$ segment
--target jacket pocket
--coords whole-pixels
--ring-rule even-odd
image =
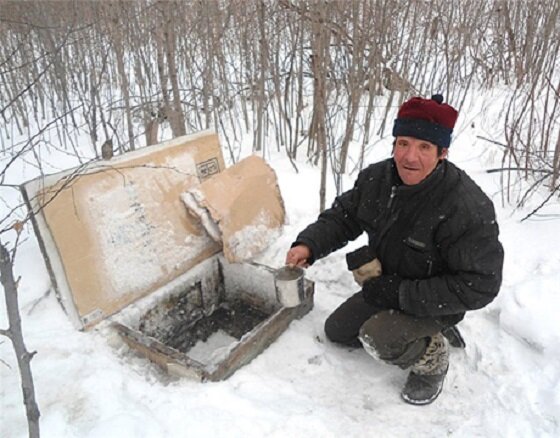
[[[432,276],[435,272],[437,262],[437,258],[432,245],[419,239],[410,236],[404,239],[405,248],[401,268],[406,275],[409,275],[413,278],[426,278]]]

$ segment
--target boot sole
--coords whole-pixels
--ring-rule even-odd
[[[418,406],[430,404],[441,394],[443,387],[443,381],[442,383],[438,389],[438,391],[431,397],[427,399],[420,400],[414,399],[409,398],[407,395],[401,392],[401,397],[405,402],[409,404]]]

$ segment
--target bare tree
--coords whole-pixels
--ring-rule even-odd
[[[16,357],[21,378],[21,383],[25,408],[28,420],[29,436],[33,438],[40,436],[39,420],[40,414],[38,406],[35,397],[35,392],[33,379],[30,364],[35,352],[30,353],[26,348],[23,337],[21,320],[19,312],[18,295],[18,285],[19,279],[15,279],[13,271],[13,266],[17,244],[10,254],[4,243],[0,241],[0,281],[3,286],[9,325],[8,329],[1,329],[0,334],[6,336],[12,343]],[[23,224],[17,223],[14,227],[19,236]]]
[[[326,198],[327,147],[326,122],[326,99],[327,99],[325,82],[326,82],[326,61],[329,42],[329,33],[324,24],[326,19],[329,5],[322,2],[318,2],[313,5],[316,18],[312,24],[312,59],[311,63],[314,81],[313,117],[314,125],[313,130],[314,136],[321,159],[321,180],[319,196],[320,204],[320,211],[325,210]]]
[[[554,149],[558,137],[557,96],[560,3],[556,2],[514,2],[502,0],[436,0],[415,3],[404,0],[301,0],[157,1],[65,2],[0,0],[0,117],[8,129],[2,139],[3,151],[13,149],[14,134],[22,135],[47,120],[59,119],[50,132],[45,132],[39,147],[47,153],[56,148],[48,139],[53,134],[60,138],[58,146],[82,162],[98,155],[100,143],[112,138],[119,153],[172,136],[211,127],[220,132],[231,161],[238,159],[243,141],[252,139],[255,150],[264,150],[272,137],[279,148],[284,147],[291,160],[297,157],[319,165],[325,157],[338,192],[342,190],[343,174],[362,167],[367,152],[387,134],[398,105],[412,94],[445,93],[445,99],[461,109],[467,93],[476,88],[487,89],[502,84],[513,87],[507,98],[510,111],[504,113],[504,137],[510,145],[503,165],[510,169],[518,158],[522,168],[541,166],[552,169],[551,178],[542,182],[550,190],[558,179],[558,159]],[[318,22],[328,40],[319,72],[316,62]],[[507,171],[504,189],[522,176],[523,184],[531,185],[532,171]],[[84,158],[78,134],[85,132],[90,137],[90,155]],[[318,128],[324,129],[325,147],[318,140]],[[540,118],[539,105],[544,105],[546,117]],[[315,85],[324,88],[318,94]],[[324,105],[324,117],[319,114]]]

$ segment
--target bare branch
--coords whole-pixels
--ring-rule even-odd
[[[37,306],[51,294],[52,288],[49,287],[45,293],[31,303],[31,305],[29,309],[26,313],[29,317],[32,314]]]
[[[559,185],[554,188],[544,200],[534,209],[519,222],[522,222],[528,219],[536,213],[545,206],[556,193],[556,192],[560,191],[560,185]]]
[[[548,175],[552,175],[552,172],[550,170],[542,169],[525,168],[515,167],[504,167],[500,168],[487,169],[486,172],[487,173],[507,172],[512,171],[519,171],[537,173],[543,173]]]
[[[6,362],[4,360],[0,359],[0,363],[4,364],[7,368],[11,370],[11,366]]]

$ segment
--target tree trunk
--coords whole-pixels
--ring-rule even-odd
[[[176,54],[176,43],[174,27],[175,23],[173,19],[173,13],[170,9],[173,5],[173,3],[167,3],[165,6],[165,18],[164,35],[166,50],[166,54],[169,77],[171,84],[173,96],[173,111],[171,116],[173,135],[175,137],[186,135],[184,114],[182,109],[181,102],[179,84],[177,76],[177,68],[175,60]]]
[[[120,79],[121,91],[122,91],[125,108],[125,114],[127,127],[128,143],[128,150],[131,151],[135,150],[134,139],[134,135],[132,115],[131,100],[129,86],[129,82],[125,65],[125,52],[123,40],[124,37],[119,29],[120,23],[114,23],[115,29],[113,35],[113,42],[116,56],[117,68]]]
[[[325,81],[326,77],[325,64],[326,51],[328,46],[328,31],[323,24],[325,21],[325,10],[328,6],[319,2],[316,5],[318,19],[313,22],[312,59],[311,63],[314,80],[314,91],[313,114],[315,121],[315,136],[317,144],[317,148],[320,154],[321,166],[321,178],[319,194],[320,200],[320,212],[324,211],[326,202],[326,184],[327,162],[327,145],[325,121],[326,111],[326,98]]]
[[[263,121],[265,109],[265,76],[268,71],[268,56],[265,27],[265,6],[262,0],[258,0],[257,4],[259,37],[258,51],[259,49],[259,77],[257,85],[258,94],[257,101],[257,108],[256,112],[257,124],[255,134],[255,139],[253,147],[253,151],[261,151],[263,148],[263,142],[264,138],[263,131],[264,130]]]
[[[4,288],[4,292],[9,324],[8,330],[2,330],[0,333],[8,337],[11,341],[15,352],[20,373],[23,396],[28,421],[29,437],[34,438],[40,436],[39,425],[39,419],[40,413],[35,398],[34,384],[30,364],[32,358],[35,353],[29,353],[26,348],[23,337],[18,301],[17,290],[17,282],[14,278],[13,269],[13,260],[10,255],[4,244],[0,242],[0,281]]]

